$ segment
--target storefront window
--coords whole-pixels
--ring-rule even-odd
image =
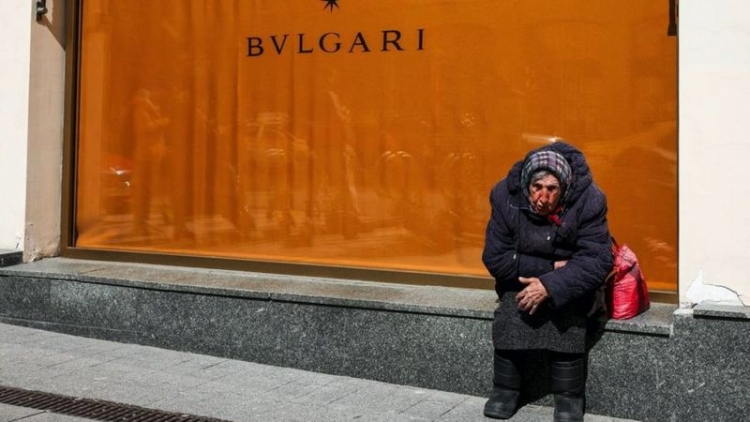
[[[481,256],[490,189],[527,150],[561,137],[583,150],[610,203],[610,224],[616,237],[637,251],[652,289],[676,291],[677,202],[676,155],[676,38],[668,36],[668,1],[638,0],[616,2],[511,0],[329,1],[306,0],[280,1],[203,0],[129,1],[85,0],[81,5],[78,124],[76,130],[75,249],[85,250],[130,251],[485,277]]]

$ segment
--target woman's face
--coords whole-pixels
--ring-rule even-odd
[[[529,187],[529,198],[531,207],[537,215],[546,216],[555,210],[560,200],[561,194],[561,188],[558,179],[552,175],[547,175],[537,180],[532,182]]]

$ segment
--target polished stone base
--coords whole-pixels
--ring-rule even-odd
[[[9,266],[20,264],[22,262],[23,254],[21,251],[14,251],[0,250],[0,267],[4,267]]]
[[[492,367],[491,324],[495,304],[492,290],[416,286],[128,264],[60,259],[52,259],[0,269],[0,321],[83,336],[135,343],[328,373],[475,395],[486,396],[491,388]],[[707,307],[675,311],[675,306],[655,304],[649,312],[629,321],[607,321],[602,331],[591,337],[587,387],[587,410],[593,413],[647,421],[729,421],[745,419],[750,386],[747,350],[750,342],[750,321],[744,308]],[[545,358],[541,353],[530,353],[525,378],[525,402],[551,405]]]

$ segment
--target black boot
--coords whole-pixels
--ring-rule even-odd
[[[518,358],[510,352],[501,351],[496,349],[494,356],[494,367],[493,388],[487,401],[484,408],[484,416],[497,419],[510,419],[515,413],[517,408],[520,395],[521,379],[518,367]]]
[[[554,416],[554,422],[583,422],[584,418],[585,386],[585,357],[582,355],[575,355],[553,354],[551,358],[550,366],[555,405]]]

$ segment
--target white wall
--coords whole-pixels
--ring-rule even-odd
[[[0,5],[0,194],[0,249],[22,250],[24,245],[24,235],[26,196],[29,82],[30,66],[30,33],[32,6],[31,0],[1,0]]]
[[[681,302],[698,302],[708,299],[722,299],[730,303],[738,299],[750,306],[750,272],[745,266],[750,267],[750,103],[750,0],[680,0],[679,35],[679,126],[679,210],[680,226],[679,281]]]

